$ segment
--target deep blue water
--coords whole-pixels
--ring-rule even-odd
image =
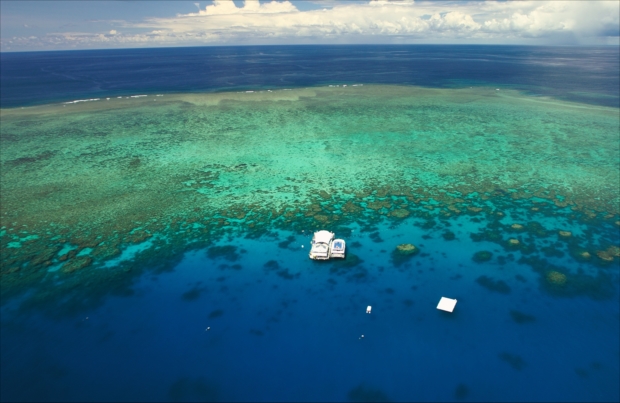
[[[417,46],[305,46],[215,47],[11,53],[0,53],[1,79],[0,103],[3,108],[87,98],[144,93],[197,92],[314,86],[335,83],[371,83],[416,85],[436,87],[456,87],[478,85],[504,86],[536,94],[553,96],[562,99],[616,107],[620,105],[619,91],[620,50],[616,47],[442,46],[421,45]]]
[[[381,243],[355,226],[347,241],[360,243],[350,249],[364,261],[355,274],[333,274],[332,263],[319,264],[306,258],[309,237],[298,233],[285,249],[272,239],[252,240],[246,239],[222,240],[221,245],[233,245],[243,252],[235,262],[242,268],[232,269],[226,256],[208,259],[203,251],[189,252],[172,272],[144,275],[133,287],[133,295],[109,296],[101,307],[59,320],[36,314],[20,314],[17,301],[2,308],[2,400],[123,401],[371,401],[379,399],[394,401],[612,401],[618,398],[618,342],[620,309],[617,297],[601,300],[583,297],[563,298],[540,294],[538,274],[516,262],[472,262],[472,251],[484,249],[502,253],[495,243],[473,242],[468,236],[485,226],[462,216],[452,227],[457,239],[448,248],[438,232],[412,226],[410,219],[395,227],[379,226]],[[406,239],[417,239],[427,256],[395,269],[389,261],[389,251]],[[508,293],[492,291],[475,283],[480,276],[490,276],[511,285]],[[459,300],[452,315],[435,309],[441,295]],[[557,265],[573,266],[572,257],[550,259]],[[519,322],[510,316],[515,310],[529,317]],[[265,263],[276,260],[285,273]],[[367,304],[373,307],[371,315],[365,313]],[[580,226],[566,228],[579,233]],[[292,234],[281,233],[280,240]]]

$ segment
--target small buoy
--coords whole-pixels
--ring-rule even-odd
[[[304,248],[304,245],[301,245],[302,248]]]
[[[210,327],[208,327],[204,330],[207,331],[211,330],[210,329]]]
[[[368,314],[372,313],[371,312],[372,307],[371,306],[367,306],[366,313]]]

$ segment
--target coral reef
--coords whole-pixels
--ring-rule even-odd
[[[456,237],[453,231],[447,231],[441,235],[446,241],[451,241],[455,239]]]
[[[461,383],[460,382],[455,389],[455,398],[458,400],[462,400],[466,399],[469,395],[469,389],[465,384]]]
[[[566,275],[557,271],[551,271],[547,273],[546,278],[549,283],[558,286],[563,286],[567,283],[567,279]]]
[[[356,387],[352,389],[348,392],[348,396],[349,401],[354,402],[389,402],[390,400],[384,392],[378,389],[373,388],[368,386],[364,384],[361,384]]]
[[[505,165],[503,154],[488,154],[489,164],[458,161],[463,151],[447,130],[470,104],[457,104],[458,115],[442,114],[442,119],[423,117],[405,121],[395,132],[438,123],[432,142],[418,141],[418,150],[424,158],[413,157],[410,147],[386,147],[385,153],[367,144],[378,144],[373,130],[351,136],[341,129],[365,114],[376,90],[368,86],[368,97],[351,97],[334,99],[344,112],[326,119],[336,124],[325,126],[323,135],[348,144],[335,159],[334,149],[320,155],[326,168],[335,168],[351,179],[345,182],[319,181],[307,175],[316,162],[317,152],[307,152],[317,139],[298,124],[306,118],[320,122],[327,116],[312,97],[283,102],[276,109],[269,103],[252,105],[230,98],[224,106],[214,102],[212,118],[203,119],[204,110],[180,96],[169,101],[166,108],[129,103],[114,113],[99,113],[96,106],[64,108],[63,115],[51,115],[45,106],[33,111],[2,110],[2,226],[0,230],[2,299],[16,295],[32,286],[41,291],[36,298],[86,300],[81,306],[88,308],[109,289],[128,294],[133,279],[145,270],[166,270],[175,265],[187,250],[206,248],[208,258],[238,261],[241,252],[233,246],[213,246],[214,242],[240,235],[250,239],[269,237],[274,228],[297,232],[335,224],[343,226],[358,222],[362,228],[375,227],[386,216],[397,219],[408,217],[419,227],[438,230],[444,240],[454,239],[454,233],[445,229],[453,216],[464,215],[474,223],[490,222],[471,238],[506,246],[506,233],[520,233],[518,249],[524,254],[536,252],[534,238],[557,238],[556,230],[547,231],[534,217],[552,228],[573,228],[571,224],[582,221],[587,228],[583,235],[567,237],[561,246],[549,245],[544,254],[558,258],[566,246],[575,259],[599,264],[605,271],[618,255],[616,249],[597,250],[617,241],[618,186],[609,186],[608,178],[618,169],[607,156],[596,162],[600,169],[584,184],[570,173],[571,163],[586,146],[612,151],[617,140],[617,121],[590,109],[586,114],[554,105],[562,123],[569,121],[585,133],[594,123],[608,133],[596,142],[564,146],[548,155],[568,167],[558,177],[555,170],[544,170],[546,158],[531,158],[512,143],[523,140],[522,134],[496,138],[508,155],[522,157],[527,161],[498,177],[496,167]],[[560,295],[587,295],[596,298],[609,295],[611,279],[607,274],[593,275],[566,272],[567,286],[555,291],[545,279],[547,268],[540,271],[544,290]],[[398,94],[385,98],[387,112],[424,102],[410,89],[400,88]],[[345,261],[329,266],[353,279],[365,279],[368,272],[350,254]],[[145,243],[146,248],[112,270],[97,270],[125,251]],[[418,252],[394,250],[392,260],[398,267]],[[548,132],[534,130],[525,135],[532,144],[550,139]],[[258,148],[272,155],[288,155],[267,164],[255,155]],[[474,254],[474,261],[491,261],[491,251]],[[101,293],[79,286],[85,283],[102,284]],[[516,96],[510,102],[522,104],[530,117],[529,103]],[[488,117],[513,123],[513,114]],[[454,157],[454,163],[438,163],[438,155]],[[438,90],[431,96],[444,102],[446,92]],[[195,150],[191,158],[184,157],[188,143]],[[209,100],[215,95],[194,95],[194,99]],[[500,224],[509,218],[523,224]],[[52,265],[61,267],[54,275],[48,271]],[[158,130],[143,130],[157,121]],[[279,122],[277,132],[266,120]],[[65,283],[50,284],[61,275]],[[378,86],[386,94],[397,90]],[[532,166],[536,166],[536,181],[532,181]],[[295,275],[278,268],[284,277]],[[601,214],[605,217],[604,226],[599,225]],[[561,218],[561,224],[546,223]],[[478,106],[470,111],[478,115]]]
[[[592,255],[594,252],[590,253],[590,251],[573,244],[569,244],[568,250],[570,255],[576,260],[580,262],[587,262],[591,261]]]
[[[170,401],[194,401],[211,402],[220,401],[220,386],[217,384],[203,377],[191,378],[192,377],[178,378],[169,388],[168,396]]]
[[[401,244],[396,247],[393,251],[391,255],[393,265],[397,267],[400,266],[406,262],[412,257],[419,253],[419,248],[418,248],[412,244],[406,243],[408,244]]]
[[[487,276],[483,275],[476,279],[476,283],[477,283],[490,291],[496,292],[502,294],[508,294],[511,292],[511,288],[502,280],[494,280]]]
[[[539,223],[534,221],[530,222],[528,222],[526,226],[528,232],[529,232],[533,235],[540,237],[544,237],[548,235],[548,231]]]
[[[67,273],[71,273],[77,270],[82,269],[91,265],[93,261],[91,257],[85,256],[76,257],[67,261],[67,262],[63,264],[62,268],[62,272]]]
[[[563,238],[568,238],[572,236],[572,233],[569,231],[559,230],[561,231],[558,231],[559,236]]]
[[[535,257],[522,257],[518,263],[529,265],[534,271],[540,275],[540,286],[542,290],[551,295],[558,297],[564,297],[587,296],[596,300],[606,300],[612,298],[616,292],[614,277],[603,269],[599,269],[595,276],[585,273],[582,269],[575,272],[571,272],[551,264],[545,260]]]
[[[526,364],[522,357],[518,355],[505,352],[503,352],[498,355],[501,360],[506,362],[507,363],[513,368],[517,370],[522,370],[525,366]]]
[[[600,259],[599,262],[605,264],[606,264],[610,263],[614,261],[614,258],[620,257],[620,247],[614,246],[613,245],[606,248],[608,249],[596,251],[596,256]]]
[[[516,310],[510,310],[510,315],[514,322],[518,323],[519,324],[524,324],[533,322],[537,319],[535,317]]]
[[[241,257],[237,251],[237,247],[232,245],[226,245],[224,246],[213,246],[207,250],[207,256],[211,259],[215,259],[222,258],[229,261],[236,261]]]
[[[473,254],[472,260],[479,263],[482,262],[486,262],[491,260],[493,255],[491,252],[487,251],[479,251]]]
[[[411,255],[416,254],[420,251],[419,250],[415,245],[407,243],[408,244],[400,244],[396,247],[396,251],[400,254],[405,255]]]
[[[410,214],[410,212],[408,210],[404,209],[400,208],[402,209],[396,209],[390,212],[389,215],[393,217],[400,218],[405,218],[409,216]]]

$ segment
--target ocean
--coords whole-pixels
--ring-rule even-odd
[[[0,203],[0,401],[619,401],[620,393],[620,49],[612,47],[428,46],[270,46],[1,53]],[[347,258],[322,262],[307,257],[313,232],[330,230],[347,243]],[[458,300],[452,314],[436,309],[442,296]]]

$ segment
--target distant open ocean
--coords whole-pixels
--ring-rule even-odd
[[[619,401],[620,389],[620,49],[614,47],[426,46],[271,46],[0,53],[0,401]],[[324,228],[347,241],[347,259],[318,262],[308,259],[312,233]],[[453,314],[435,309],[441,296],[458,300]],[[414,245],[416,253],[407,254],[405,245]]]

